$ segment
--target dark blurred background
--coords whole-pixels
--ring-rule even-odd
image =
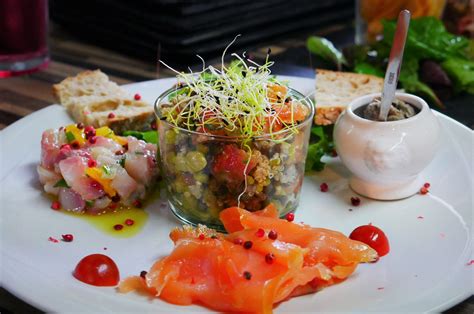
[[[242,35],[232,48],[242,50],[263,46],[289,38],[296,37],[304,38],[325,26],[353,22],[355,5],[353,0],[265,0],[261,1],[247,0],[213,0],[209,1],[189,0],[94,0],[72,1],[50,0],[50,14],[52,21],[75,36],[94,44],[154,63],[159,57],[176,67],[186,67],[200,62],[194,55],[198,54],[207,60],[220,56],[225,46],[230,43],[237,34]],[[349,36],[353,37],[352,31]]]
[[[86,68],[100,68],[110,74],[136,81],[175,75],[157,61],[161,59],[178,71],[199,70],[203,63],[196,55],[201,56],[209,66],[218,64],[225,47],[239,34],[238,38],[226,55],[229,62],[231,53],[247,51],[257,63],[261,63],[270,47],[272,52],[271,60],[275,62],[271,73],[315,78],[314,68],[336,69],[334,64],[328,63],[310,53],[305,45],[309,35],[319,35],[327,38],[340,48],[353,44],[377,39],[382,30],[381,19],[394,19],[402,8],[408,8],[414,17],[431,16],[440,17],[450,32],[465,35],[472,38],[474,34],[474,0],[395,0],[391,1],[359,0],[208,0],[91,0],[73,1],[49,0],[51,56],[52,60]],[[473,96],[453,97],[443,97],[443,91],[434,85],[435,92],[445,100],[446,108],[438,109],[470,127],[474,126]]]

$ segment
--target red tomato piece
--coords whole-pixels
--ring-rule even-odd
[[[243,150],[232,144],[229,144],[225,146],[220,154],[216,156],[212,168],[213,174],[232,180],[242,181],[245,179],[245,175],[249,173],[256,166],[255,162],[251,159],[246,169],[246,167],[248,160],[248,154]]]
[[[358,227],[354,230],[352,232],[349,237],[350,239],[359,241],[364,243],[368,245],[377,251],[378,255],[381,257],[389,253],[390,248],[388,239],[385,234],[382,230],[372,225],[364,225]]]
[[[117,285],[120,279],[119,271],[117,266],[113,260],[109,257],[105,255],[101,254],[93,254],[85,257],[78,263],[72,275],[78,280],[91,285],[98,286],[113,286]]]

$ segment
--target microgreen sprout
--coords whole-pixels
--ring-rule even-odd
[[[242,55],[232,53],[233,61],[227,65],[223,61],[229,47],[237,40],[238,35],[225,49],[222,55],[220,70],[212,65],[206,66],[204,60],[199,56],[203,63],[202,70],[198,72],[189,71],[189,73],[175,71],[164,62],[159,61],[177,74],[178,83],[174,92],[168,95],[168,103],[163,103],[160,108],[161,117],[171,124],[177,127],[214,136],[224,136],[236,139],[247,153],[247,158],[244,173],[244,189],[237,199],[239,207],[241,198],[247,190],[248,184],[246,173],[253,155],[250,143],[253,139],[262,138],[278,142],[283,142],[298,133],[298,124],[306,119],[312,110],[297,100],[293,100],[286,85],[275,78],[271,73],[270,67],[275,63],[270,60],[270,48],[263,64],[258,64],[243,53]]]
[[[224,56],[229,46],[225,49],[222,59],[221,70],[210,65],[206,67],[203,60],[203,67],[200,72],[194,73],[177,72],[178,83],[176,91],[169,96],[170,104],[161,108],[161,114],[171,124],[193,131],[198,130],[204,133],[216,134],[212,131],[220,130],[227,136],[243,138],[243,143],[257,136],[266,135],[276,141],[283,141],[297,132],[298,121],[294,121],[294,102],[285,103],[288,88],[277,88],[284,85],[272,76],[270,68],[274,62],[269,61],[269,51],[264,64],[258,64],[252,60],[245,57],[245,53],[241,56],[235,53],[231,55],[234,59],[228,66],[224,65]],[[283,110],[289,110],[290,122],[280,120],[279,116]],[[283,136],[276,136],[274,129],[277,124],[282,125],[278,129]]]

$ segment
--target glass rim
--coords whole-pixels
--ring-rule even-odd
[[[264,134],[250,137],[249,139],[244,136],[234,136],[216,135],[189,130],[182,127],[177,126],[166,121],[161,119],[162,118],[158,113],[158,108],[161,102],[173,92],[177,91],[188,86],[184,85],[180,87],[173,86],[165,91],[155,100],[154,105],[154,112],[157,119],[160,123],[164,123],[174,129],[184,132],[196,135],[204,136],[217,139],[237,140],[260,139],[270,139],[274,136],[288,133],[292,131],[291,129],[276,131],[278,132]],[[306,102],[306,106],[310,108],[310,114],[299,124],[295,126],[295,129],[299,130],[308,124],[308,122],[312,122],[315,112],[315,107],[312,100],[309,97],[305,96],[300,92],[291,87],[287,87],[291,94],[297,96],[298,100],[302,100]]]

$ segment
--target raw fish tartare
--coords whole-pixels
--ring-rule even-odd
[[[158,170],[156,160],[156,145],[147,143],[130,136],[126,137],[116,136],[112,130],[107,127],[95,128],[78,124],[74,124],[54,130],[50,129],[43,132],[41,144],[41,161],[37,168],[40,181],[43,185],[46,192],[58,197],[57,209],[62,208],[67,211],[82,212],[93,214],[99,214],[109,211],[114,211],[120,206],[134,206],[138,207],[145,198],[147,192],[154,184],[158,175]]]

